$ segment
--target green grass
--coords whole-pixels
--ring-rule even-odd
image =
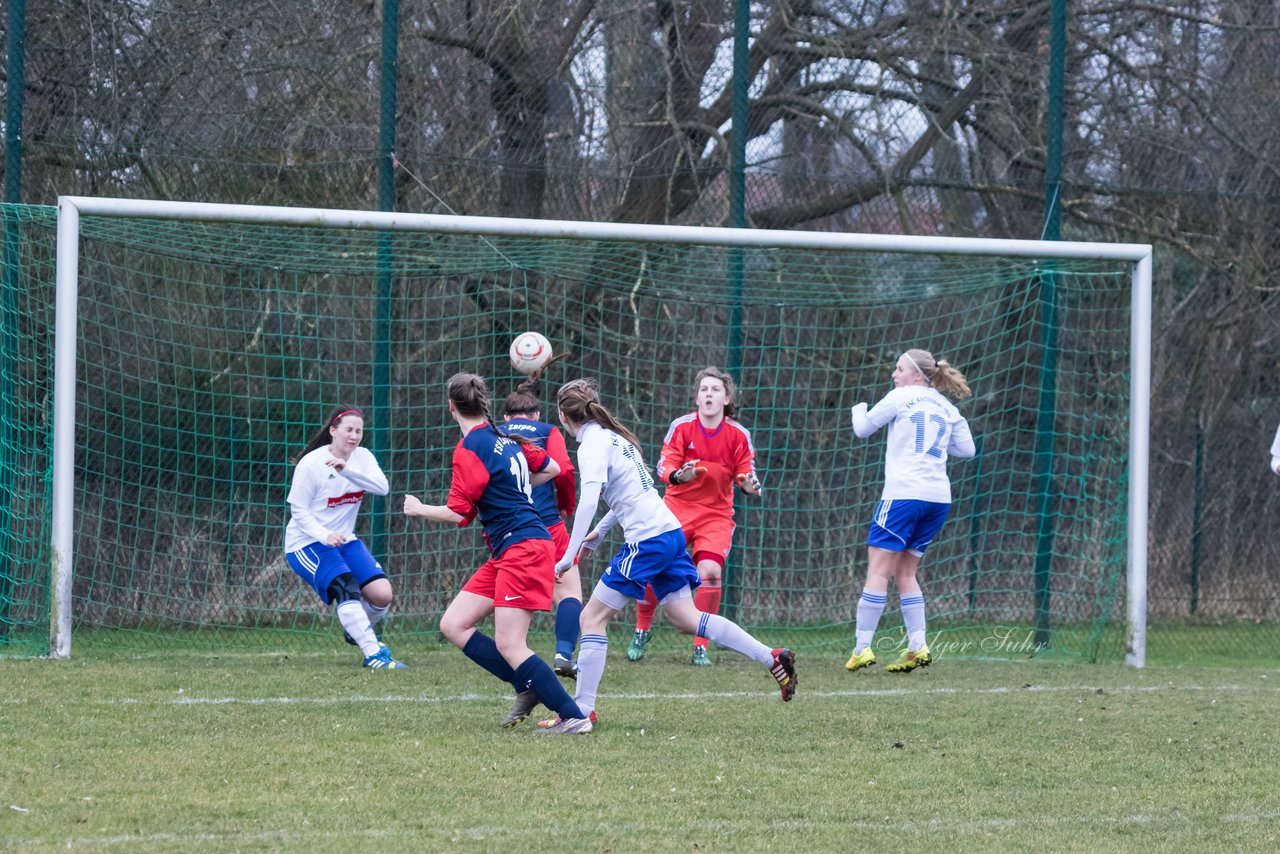
[[[699,851],[1210,850],[1274,850],[1280,846],[1280,744],[1272,729],[1280,693],[1280,667],[1273,656],[1231,667],[1154,664],[1141,672],[1118,665],[1066,665],[1041,661],[986,662],[944,658],[911,675],[843,671],[844,653],[800,655],[800,695],[784,706],[762,668],[723,651],[715,668],[690,668],[675,645],[632,665],[614,643],[598,709],[604,724],[589,737],[539,738],[530,724],[509,732],[496,726],[509,709],[510,693],[453,651],[422,642],[393,647],[412,669],[398,672],[361,671],[353,651],[340,643],[294,652],[169,652],[139,656],[97,648],[66,661],[0,659],[0,848],[13,850],[406,851],[465,850]]]

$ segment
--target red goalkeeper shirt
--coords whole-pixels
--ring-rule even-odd
[[[685,519],[678,509],[682,507],[733,516],[734,490],[737,475],[755,471],[755,452],[749,432],[743,425],[727,417],[715,429],[707,430],[702,426],[697,412],[692,412],[673,421],[666,435],[657,471],[659,480],[667,484],[666,501],[681,520]],[[707,470],[689,483],[670,484],[669,475],[691,459]]]

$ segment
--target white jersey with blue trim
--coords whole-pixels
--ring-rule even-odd
[[[867,412],[861,403],[853,411],[854,430],[859,436],[865,438],[881,427],[888,426],[885,463],[885,482],[881,500],[909,499],[950,504],[951,490],[946,468],[947,456],[970,457],[975,453],[973,440],[967,422],[952,403],[933,387],[912,385],[895,388]]]
[[[602,485],[601,495],[611,511],[604,519],[622,525],[625,542],[636,543],[681,527],[680,522],[667,507],[655,487],[653,478],[646,467],[639,451],[630,441],[592,420],[581,427],[577,435],[580,446],[578,452],[578,474],[581,484],[598,483]],[[601,520],[602,534],[612,525]]]

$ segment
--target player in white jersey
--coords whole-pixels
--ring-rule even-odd
[[[387,495],[389,482],[372,453],[360,446],[365,422],[359,409],[339,406],[298,455],[288,498],[291,514],[285,536],[286,559],[292,569],[327,604],[333,603],[346,640],[362,649],[364,667],[376,669],[398,669],[404,667],[379,640],[373,627],[386,615],[393,599],[392,586],[382,567],[354,533],[355,522],[364,494]]]
[[[1278,428],[1271,447],[1271,468],[1276,475],[1280,475],[1280,428]]]
[[[595,380],[578,379],[561,386],[557,396],[559,420],[579,443],[577,472],[581,489],[568,548],[555,567],[558,574],[567,571],[581,548],[595,549],[613,526],[621,524],[625,541],[600,579],[582,613],[576,701],[583,714],[593,715],[598,687],[604,671],[608,643],[606,631],[609,620],[626,606],[628,599],[643,599],[646,583],[652,586],[672,625],[685,634],[697,634],[761,663],[779,683],[784,702],[793,698],[797,683],[793,653],[785,648],[769,648],[728,619],[696,610],[691,592],[700,583],[698,573],[688,553],[681,524],[664,503],[641,456],[636,437],[601,404]],[[593,530],[592,526],[601,496],[610,509]]]
[[[893,375],[894,388],[870,410],[864,402],[852,407],[852,427],[858,438],[867,438],[883,427],[888,427],[885,466],[885,483],[868,538],[868,576],[856,610],[856,643],[845,669],[856,671],[876,663],[871,644],[887,600],[888,580],[893,579],[898,589],[907,638],[907,650],[886,670],[906,673],[932,662],[927,645],[924,597],[915,574],[925,550],[945,522],[952,498],[946,468],[947,457],[971,458],[976,451],[968,423],[944,394],[960,400],[971,396],[965,377],[951,365],[922,349],[909,349],[899,357]]]

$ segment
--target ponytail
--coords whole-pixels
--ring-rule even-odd
[[[594,421],[626,439],[639,450],[640,440],[612,414],[599,400],[598,382],[591,377],[571,381],[560,387],[557,397],[557,403],[561,411],[569,420],[579,424]]]
[[[926,350],[914,348],[907,350],[904,354],[908,359],[925,377],[930,386],[957,401],[970,397],[972,393],[964,375],[946,360],[935,360],[933,354]]]

